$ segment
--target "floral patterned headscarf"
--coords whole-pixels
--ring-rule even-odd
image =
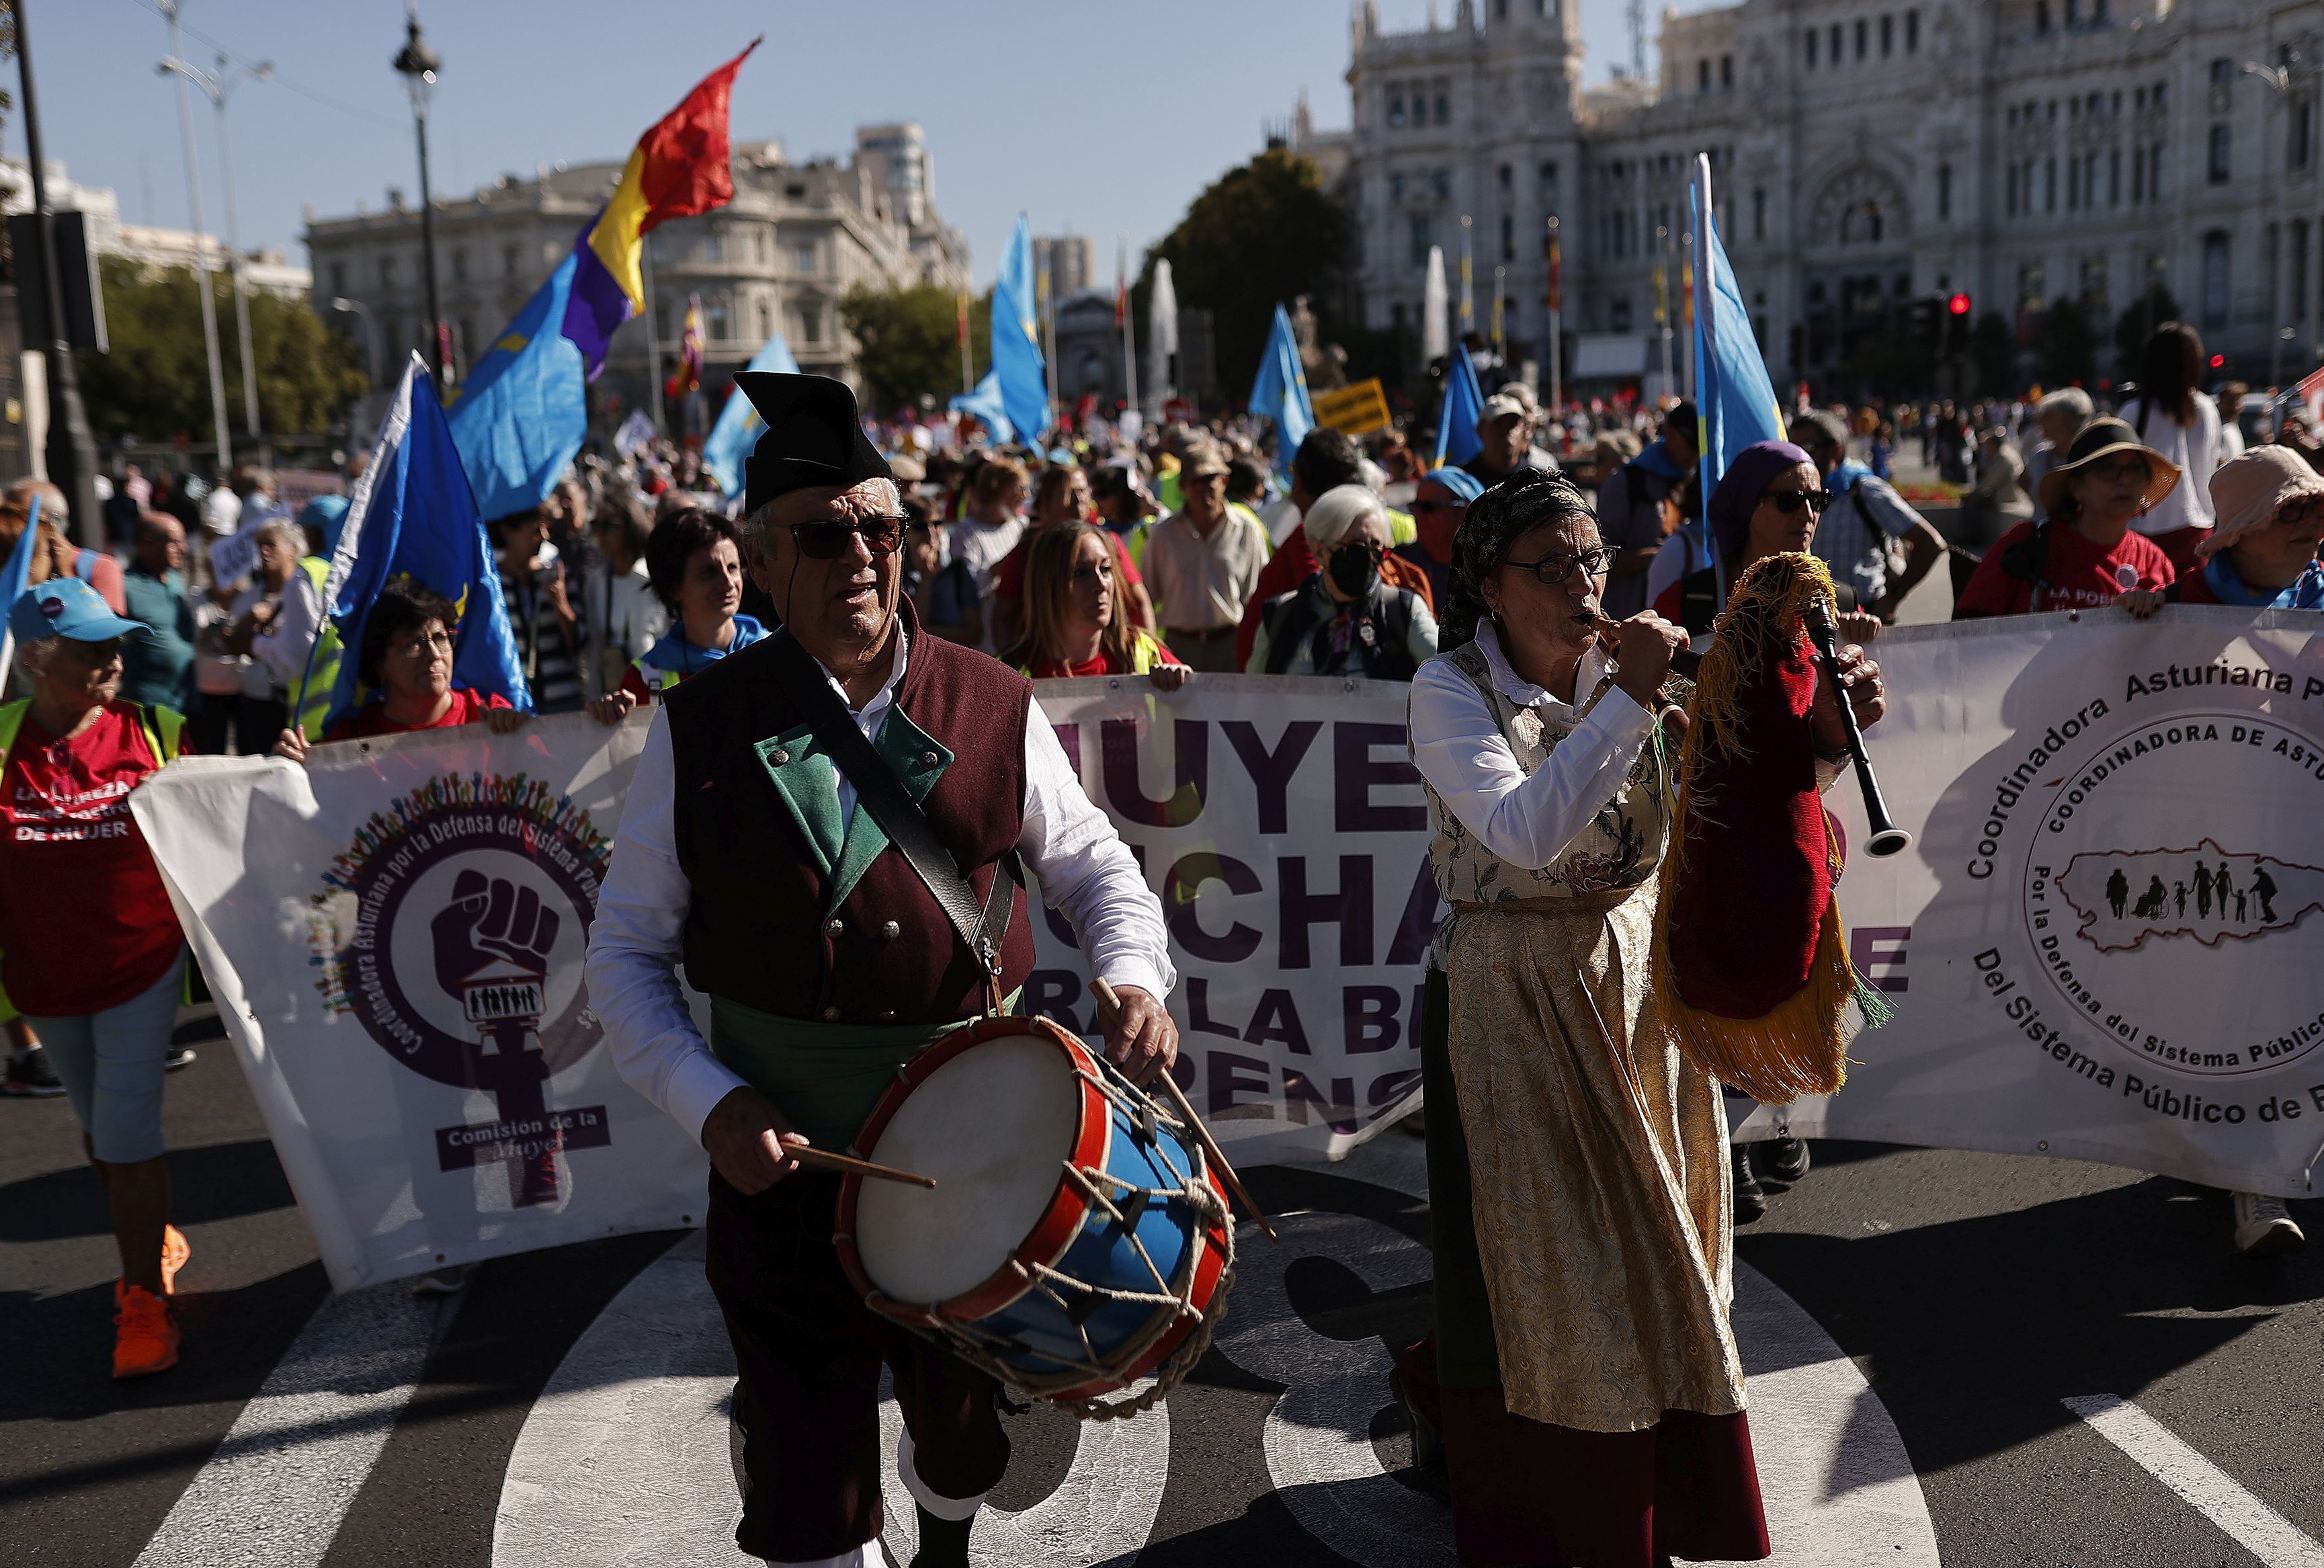
[[[1474,640],[1479,623],[1490,617],[1480,587],[1502,561],[1510,545],[1526,531],[1566,514],[1593,517],[1585,495],[1563,474],[1525,469],[1492,485],[1471,503],[1455,538],[1453,567],[1448,601],[1440,618],[1440,647],[1448,650]]]

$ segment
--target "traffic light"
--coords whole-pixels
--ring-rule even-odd
[[[1956,318],[1967,318],[1973,308],[1970,295],[1966,292],[1955,292],[1950,296],[1946,305],[1950,314]]]
[[[1910,331],[1914,341],[1924,347],[1934,347],[1940,335],[1941,318],[1938,310],[1938,301],[1931,297],[1913,300],[1910,311]]]

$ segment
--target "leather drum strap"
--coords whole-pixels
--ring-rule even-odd
[[[782,628],[770,638],[776,646],[772,662],[779,680],[818,742],[856,788],[859,807],[869,811],[943,909],[958,937],[987,977],[988,1011],[997,1012],[1001,953],[1012,914],[1013,889],[1021,883],[1021,872],[1013,849],[999,860],[988,898],[981,903],[920,806],[862,733],[818,663]]]

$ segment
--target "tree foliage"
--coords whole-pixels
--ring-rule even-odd
[[[2061,296],[2043,313],[2034,332],[2034,345],[2038,380],[2047,389],[2095,380],[2098,335],[2089,300]]]
[[[1148,253],[1136,297],[1142,328],[1155,262],[1168,259],[1179,307],[1212,311],[1214,374],[1221,393],[1239,401],[1252,383],[1277,307],[1306,294],[1325,341],[1365,337],[1351,301],[1350,267],[1354,253],[1355,225],[1343,201],[1323,185],[1314,162],[1280,148],[1272,148],[1228,173],[1199,195],[1176,227]]]
[[[1976,367],[1976,383],[1978,393],[1988,396],[2006,396],[2023,387],[2016,367],[2017,344],[2008,319],[1997,311],[1987,311],[1978,318],[1970,336],[1969,352]]]
[[[857,358],[873,410],[888,410],[933,396],[940,405],[963,389],[957,328],[957,298],[952,291],[927,284],[906,289],[876,289],[859,284],[840,300],[838,311],[858,344]],[[970,307],[969,346],[973,376],[981,376],[990,365],[990,291]]]
[[[215,428],[196,274],[189,268],[146,268],[125,258],[106,257],[99,263],[111,352],[75,357],[89,423],[99,438],[205,439]],[[254,291],[249,298],[261,424],[270,435],[326,431],[347,403],[363,395],[368,386],[349,341],[328,331],[306,302]],[[232,285],[222,272],[212,278],[228,409],[238,433],[243,404],[241,359],[235,342]]]
[[[2115,330],[2118,378],[2135,378],[2144,355],[2145,343],[2154,329],[2168,322],[2182,319],[2177,300],[2158,281],[2128,305],[2116,319]]]

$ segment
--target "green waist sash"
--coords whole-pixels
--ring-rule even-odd
[[[787,1120],[816,1146],[835,1151],[847,1148],[902,1065],[974,1019],[931,1024],[852,1025],[796,1019],[767,1012],[713,995],[710,1044],[716,1058],[775,1102]],[[1003,1012],[1014,1012],[1019,996],[1014,992],[1003,1002]]]

